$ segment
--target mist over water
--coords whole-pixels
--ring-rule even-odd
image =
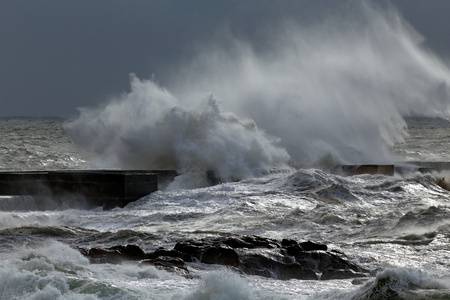
[[[91,156],[91,164],[96,167],[152,169],[175,169],[182,173],[213,170],[224,180],[259,175],[276,168],[286,168],[291,161],[301,164],[310,164],[327,157],[341,163],[388,163],[398,159],[389,149],[407,135],[406,116],[449,117],[449,87],[450,71],[444,62],[427,49],[424,39],[400,17],[394,8],[377,8],[368,2],[351,1],[347,8],[307,24],[301,20],[286,20],[266,27],[264,40],[257,43],[245,38],[238,38],[226,30],[221,31],[216,39],[197,46],[194,56],[182,66],[176,66],[177,72],[163,87],[152,80],[142,80],[131,76],[131,90],[99,108],[81,109],[79,118],[64,125],[69,137],[83,150]]]

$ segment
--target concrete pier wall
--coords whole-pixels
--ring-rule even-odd
[[[389,164],[372,164],[350,165],[342,165],[338,166],[334,169],[334,173],[341,173],[345,175],[375,174],[381,174],[389,176],[393,176],[395,174],[400,174],[398,175],[407,174],[413,172],[430,173],[436,171],[440,172],[441,171],[450,170],[450,162],[401,162],[403,163]]]
[[[381,174],[385,175],[392,176],[394,175],[395,167],[392,163],[392,165],[380,165],[370,164],[367,164],[363,165],[343,165],[338,167],[339,170],[343,173],[347,175],[371,174]]]
[[[67,206],[76,208],[81,207],[94,207],[101,206],[107,209],[115,207],[123,207],[129,203],[158,190],[158,171],[87,170],[69,170],[67,171],[38,171],[16,172],[0,172],[0,195],[31,195],[36,200],[36,204],[39,209],[55,209],[62,206]],[[160,171],[166,179],[171,175],[170,171]]]

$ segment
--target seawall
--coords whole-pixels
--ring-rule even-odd
[[[167,181],[171,181],[176,175],[175,171],[157,170],[66,170],[62,171],[28,171],[0,172],[0,196],[31,195],[35,200],[37,208],[43,210],[63,207],[78,208],[102,207],[106,209],[117,207],[123,207],[129,203],[158,190],[158,183],[163,185]]]

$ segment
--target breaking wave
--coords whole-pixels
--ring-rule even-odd
[[[448,118],[449,114],[449,91],[450,71],[446,64],[427,49],[423,38],[391,7],[384,8],[376,7],[368,1],[351,1],[347,8],[306,24],[297,20],[290,20],[272,25],[272,30],[265,31],[265,42],[257,43],[236,36],[225,30],[214,39],[199,46],[194,56],[181,66],[175,66],[178,72],[162,87],[153,80],[141,80],[132,75],[131,91],[96,109],[82,108],[78,119],[66,124],[65,128],[70,138],[91,157],[91,165],[96,167],[152,169],[175,169],[182,173],[212,170],[224,181],[262,174],[276,168],[286,168],[290,161],[301,165],[312,164],[326,157],[341,163],[385,163],[400,159],[392,154],[390,149],[395,143],[402,142],[408,131],[404,116],[418,115]]]

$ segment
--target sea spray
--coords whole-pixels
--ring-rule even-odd
[[[314,21],[288,20],[284,23],[265,27],[264,43],[255,43],[227,32],[222,32],[213,40],[198,47],[196,56],[184,66],[177,79],[168,85],[175,95],[181,94],[193,101],[206,92],[213,92],[216,98],[222,100],[224,108],[253,119],[260,128],[281,139],[281,144],[295,160],[300,162],[313,161],[329,154],[345,163],[389,163],[397,159],[388,149],[395,143],[402,142],[407,133],[407,127],[403,117],[411,115],[421,115],[433,117],[449,117],[449,92],[448,85],[450,74],[448,67],[427,49],[423,38],[392,8],[379,8],[367,1],[347,1],[347,6]]]
[[[251,300],[252,299],[258,299],[243,278],[229,271],[216,271],[208,274],[203,280],[204,280],[197,290],[193,293],[185,298],[187,300],[215,299],[220,300],[245,299]]]
[[[355,300],[372,299],[447,299],[449,295],[449,284],[445,279],[441,279],[434,277],[426,272],[420,270],[409,268],[403,268],[389,269],[389,268],[377,274],[376,278],[369,281],[354,292],[349,293],[345,295],[339,295],[338,299],[342,298]]]
[[[368,174],[344,177],[315,169],[301,169],[294,173],[272,173],[265,176],[193,190],[157,191],[123,208],[104,210],[100,208],[92,210],[60,209],[52,211],[11,211],[0,213],[0,299],[182,299],[186,297],[221,295],[225,298],[287,299],[367,299],[369,294],[383,298],[383,290],[389,289],[407,299],[449,299],[449,210],[448,206],[449,192],[436,185],[434,176],[415,173],[407,178]],[[279,280],[235,273],[215,276],[212,272],[223,267],[196,263],[187,265],[193,276],[187,278],[147,265],[141,266],[137,262],[121,264],[92,264],[76,249],[96,247],[105,248],[117,245],[138,244],[146,253],[161,248],[172,249],[177,242],[220,236],[226,238],[234,235],[241,236],[250,235],[263,236],[268,238],[323,242],[330,245],[330,249],[341,251],[351,260],[370,270],[381,270],[376,278],[370,278],[367,282],[346,280],[313,281]],[[432,154],[443,142],[448,133],[439,121],[431,118],[428,125],[413,119],[410,127],[418,126],[443,130],[411,131],[411,138],[421,140],[421,148]],[[336,202],[324,201],[314,195],[334,184],[339,184],[361,200]],[[32,137],[46,137],[58,143],[67,139],[49,133],[44,126],[34,126],[39,129],[22,136],[10,136],[11,141],[25,141]],[[401,228],[427,229],[421,236],[405,232]],[[55,157],[65,153],[67,147],[60,147]],[[417,149],[406,144],[404,154]],[[21,157],[13,156],[12,164],[22,161]],[[45,118],[29,124],[48,123]],[[420,220],[426,221],[416,226],[412,223]],[[424,161],[431,157],[424,155]]]
[[[177,72],[161,87],[152,80],[140,80],[132,75],[130,92],[97,109],[81,109],[79,119],[66,124],[65,128],[70,138],[91,157],[91,167],[153,169],[175,169],[183,174],[213,171],[224,181],[263,174],[274,168],[285,167],[290,159],[300,166],[311,166],[324,159],[336,163],[391,163],[400,159],[392,154],[391,149],[396,143],[403,142],[408,133],[404,117],[414,115],[449,118],[449,93],[450,71],[446,64],[427,49],[423,39],[392,7],[380,8],[367,1],[349,1],[345,8],[308,22],[290,19],[272,26],[264,25],[263,43],[239,37],[226,30],[214,40],[198,44],[196,53],[182,65],[176,66]],[[206,185],[205,180],[200,180],[196,185]]]
[[[276,145],[276,140],[270,137],[260,130],[252,120],[240,118],[235,114],[221,110],[217,101],[211,96],[204,100],[197,110],[189,108],[163,88],[149,80],[141,80],[131,75],[131,92],[99,109],[89,110],[85,109],[80,111],[80,116],[77,120],[65,124],[65,128],[73,141],[91,156],[92,167],[134,169],[173,169],[182,174],[191,173],[205,173],[210,170],[220,179],[226,181],[265,174],[275,168],[287,168],[289,157],[285,150]]]

